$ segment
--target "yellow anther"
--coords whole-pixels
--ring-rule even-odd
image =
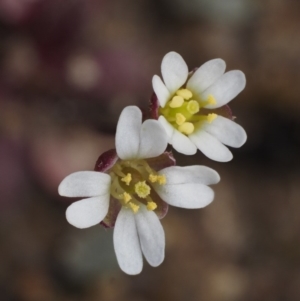
[[[210,94],[210,96],[209,94],[207,100],[208,104],[212,105],[216,105],[216,100],[213,95]]]
[[[158,178],[158,176],[153,174],[150,174],[149,177],[149,181],[153,183],[157,182]]]
[[[128,185],[129,185],[132,179],[132,177],[130,173],[128,173],[125,177],[121,178],[121,181],[125,182],[127,186]]]
[[[181,89],[176,92],[177,95],[182,97],[186,100],[189,100],[193,95],[191,91],[187,89]]]
[[[131,202],[130,201],[129,205],[133,212],[136,213],[137,213],[140,207],[140,206],[135,204]]]
[[[179,125],[183,124],[186,120],[186,118],[183,114],[179,113],[176,113],[175,117],[176,119],[176,123]]]
[[[193,133],[194,129],[194,125],[193,124],[189,122],[186,122],[184,123],[178,127],[178,130],[182,133],[188,135],[192,133]]]
[[[146,198],[150,193],[151,188],[149,187],[151,186],[147,185],[145,181],[140,182],[136,183],[135,186],[135,191],[137,195],[141,198]]]
[[[151,201],[147,203],[147,209],[150,211],[152,211],[156,209],[157,208],[157,204],[155,202]]]
[[[198,113],[200,109],[199,104],[197,101],[193,100],[192,100],[190,101],[189,101],[187,105],[187,109],[189,113],[194,114]]]
[[[217,116],[217,114],[213,113],[209,114],[207,116],[207,120],[210,124]]]
[[[166,179],[165,175],[159,175],[158,178],[158,183],[161,185],[165,185],[166,183]]]
[[[125,192],[124,192],[122,196],[125,203],[126,204],[132,199],[131,195],[129,193]]]
[[[174,96],[170,102],[169,105],[172,108],[178,108],[182,106],[184,102],[184,100],[182,96]]]

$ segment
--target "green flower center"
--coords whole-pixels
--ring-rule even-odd
[[[218,116],[213,113],[207,115],[203,115],[199,114],[201,108],[209,104],[217,104],[215,99],[211,94],[206,101],[193,100],[193,94],[190,90],[186,89],[179,89],[171,99],[167,103],[165,107],[159,109],[159,113],[164,116],[169,123],[180,132],[186,135],[192,134],[197,127],[201,125],[201,123],[206,122],[210,123]]]
[[[112,196],[120,201],[121,205],[131,209],[134,213],[138,212],[141,203],[145,204],[148,210],[152,211],[157,208],[157,204],[153,200],[151,196],[151,184],[156,182],[160,185],[164,185],[166,182],[166,176],[158,174],[151,168],[145,160],[123,160],[116,163],[112,168],[109,173],[112,179],[110,192]]]

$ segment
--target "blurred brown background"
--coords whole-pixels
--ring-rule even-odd
[[[167,301],[268,301],[300,301],[300,120],[300,2],[295,0],[124,0],[0,0],[0,278],[0,301],[121,301],[125,300],[136,301],[160,300]],[[75,229],[65,221],[65,210],[71,201],[58,197],[57,185],[69,173],[80,170],[92,170],[97,157],[104,151],[114,146],[114,133],[119,113],[127,104],[137,104],[146,109],[152,91],[151,79],[154,74],[159,74],[162,57],[171,50],[179,52],[185,59],[191,69],[210,59],[221,57],[227,62],[227,70],[239,69],[245,72],[247,79],[246,89],[231,104],[234,114],[248,133],[248,141],[241,149],[233,150],[234,160],[226,164],[209,161],[200,153],[192,157],[177,156],[179,165],[204,164],[216,169],[223,179],[215,188],[216,194],[214,203],[202,210],[187,210],[171,208],[166,218],[162,220],[166,235],[166,259],[160,267],[151,269],[146,262],[143,272],[138,276],[126,276],[118,267],[112,245],[112,231],[98,226],[85,230]]]

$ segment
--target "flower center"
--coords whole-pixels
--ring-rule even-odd
[[[202,122],[206,122],[210,123],[218,116],[213,113],[205,115],[200,113],[201,106],[202,108],[209,104],[216,104],[216,101],[213,95],[209,95],[206,101],[193,99],[193,94],[190,90],[186,89],[180,89],[176,91],[174,96],[169,100],[164,108],[160,108],[159,113],[164,116],[169,123],[180,132],[186,135],[192,134],[197,127],[201,126]]]
[[[157,204],[153,200],[151,191],[153,183],[157,183],[160,185],[166,184],[166,176],[158,174],[151,168],[145,160],[123,160],[125,161],[120,161],[115,164],[110,171],[110,174],[112,181],[110,192],[113,197],[119,200],[122,205],[131,209],[134,213],[138,212],[141,203],[147,206],[148,211],[152,211],[157,208]]]

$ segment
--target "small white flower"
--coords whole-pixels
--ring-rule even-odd
[[[166,54],[162,61],[161,70],[163,82],[159,76],[154,75],[152,82],[154,91],[158,99],[161,108],[158,111],[158,119],[165,129],[168,136],[168,142],[179,152],[188,155],[196,154],[197,148],[204,154],[211,159],[222,162],[226,162],[232,160],[232,154],[224,144],[233,147],[241,147],[245,142],[247,137],[243,128],[233,121],[209,111],[224,106],[240,93],[244,89],[246,81],[244,73],[238,70],[231,71],[224,73],[226,65],[224,61],[220,59],[214,59],[207,62],[200,67],[189,77],[188,67],[182,57],[177,52],[171,52]]]
[[[162,200],[171,205],[184,208],[201,208],[211,203],[214,197],[214,192],[208,185],[217,183],[220,179],[218,173],[208,167],[200,166],[179,167],[175,166],[164,168],[158,171],[154,170],[148,162],[164,153],[167,143],[167,137],[159,122],[155,120],[146,120],[143,124],[141,111],[136,107],[132,106],[124,109],[119,119],[116,136],[116,149],[118,157],[110,166],[106,173],[91,171],[84,171],[71,174],[62,181],[59,187],[59,194],[68,197],[88,197],[88,198],[75,202],[69,206],[66,212],[66,216],[69,223],[78,228],[86,228],[100,223],[109,212],[110,200],[118,200],[121,208],[118,212],[113,236],[114,246],[119,265],[124,272],[133,275],[141,272],[143,266],[142,253],[150,264],[155,267],[161,264],[164,259],[165,239],[164,232],[156,212],[158,204]]]

